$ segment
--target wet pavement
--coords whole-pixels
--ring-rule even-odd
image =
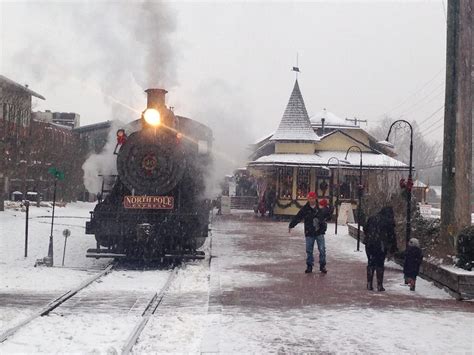
[[[317,263],[318,252],[315,244],[315,272],[305,275],[305,245],[302,224],[288,234],[288,222],[280,222],[255,216],[251,213],[237,213],[231,215],[221,216],[214,221],[213,232],[212,263],[216,264],[210,278],[219,277],[218,286],[211,293],[213,306],[238,307],[243,311],[264,308],[286,310],[315,305],[334,308],[357,307],[439,310],[474,312],[474,302],[458,301],[433,285],[423,280],[418,280],[417,291],[410,293],[403,284],[403,274],[399,267],[391,263],[387,264],[385,272],[385,292],[366,291],[366,267],[365,252],[355,252],[356,242],[347,233],[347,228],[339,226],[338,235],[334,235],[334,225],[329,225],[326,237],[327,261],[328,274],[321,274]]]

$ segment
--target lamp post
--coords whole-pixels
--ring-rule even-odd
[[[390,127],[385,141],[379,141],[378,144],[392,148],[394,148],[393,144],[389,142],[389,138],[391,131],[393,127],[396,123],[404,123],[409,126],[410,130],[410,136],[409,159],[409,172],[408,179],[406,185],[407,206],[406,208],[407,212],[406,219],[406,247],[410,238],[411,230],[411,200],[412,194],[411,190],[413,185],[412,174],[413,145],[413,127],[408,121],[400,119],[402,120],[397,120],[392,123]]]
[[[360,154],[359,175],[358,197],[358,220],[357,243],[357,251],[360,251],[360,232],[361,212],[361,208],[362,186],[362,151],[360,147],[356,146],[351,146],[347,149],[345,157],[345,159],[341,162],[350,164],[350,163],[347,159],[348,154],[350,150],[354,148],[355,149],[359,150]]]
[[[337,189],[336,194],[336,214],[335,229],[335,233],[337,236],[338,216],[338,210],[339,202],[340,190],[339,192],[340,184],[339,178],[340,174],[340,162],[338,158],[336,157],[330,157],[328,160],[327,164],[329,165],[330,161],[334,158],[337,162],[337,176],[336,185]],[[333,193],[333,189],[331,189],[331,194]],[[333,200],[333,199],[331,196],[331,204]]]

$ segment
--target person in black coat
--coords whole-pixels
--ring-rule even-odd
[[[295,227],[299,222],[304,221],[304,228],[306,244],[306,250],[307,256],[306,261],[307,267],[304,273],[311,273],[314,265],[314,258],[313,254],[315,240],[319,251],[319,258],[320,270],[323,274],[327,273],[326,264],[325,233],[327,229],[327,225],[326,221],[330,219],[332,212],[331,208],[327,206],[327,200],[322,200],[318,204],[316,193],[314,192],[309,192],[307,197],[308,201],[291,220],[289,224],[289,233],[291,233],[291,229]]]
[[[404,270],[405,283],[409,285],[411,291],[415,291],[416,278],[419,272],[420,266],[422,262],[423,256],[421,248],[420,248],[418,239],[412,237],[409,241],[407,248],[404,253],[404,263],[403,272]]]
[[[377,291],[385,291],[383,286],[384,264],[385,259],[388,252],[394,253],[397,249],[395,234],[395,223],[393,209],[392,207],[383,207],[376,215],[369,217],[365,226],[364,225],[365,243],[365,247],[368,260],[367,271],[367,290],[373,290],[373,278],[375,271],[377,276]]]

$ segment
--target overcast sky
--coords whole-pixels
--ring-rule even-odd
[[[446,30],[446,5],[443,1],[421,2],[357,2],[337,1],[315,2],[171,2],[161,3],[86,1],[39,1],[7,2],[0,0],[0,73],[31,88],[45,96],[47,100],[36,105],[37,109],[80,113],[82,126],[114,118],[129,120],[136,119],[144,108],[146,100],[143,90],[151,86],[160,86],[168,89],[168,104],[175,107],[175,112],[209,124],[214,128],[216,139],[232,144],[245,144],[271,133],[277,128],[293,87],[295,75],[291,70],[299,54],[299,83],[310,116],[325,108],[342,118],[355,117],[368,120],[371,127],[386,113],[421,123],[431,139],[442,139],[441,110],[428,119],[430,115],[443,105],[444,97]]]

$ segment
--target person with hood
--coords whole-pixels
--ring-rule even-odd
[[[373,290],[373,276],[376,271],[377,283],[377,291],[385,291],[383,286],[384,266],[385,259],[388,252],[392,253],[396,251],[397,247],[395,235],[395,223],[393,209],[392,207],[383,207],[376,215],[369,217],[364,227],[365,241],[365,248],[368,260],[367,271],[367,290]]]
[[[307,196],[308,201],[291,220],[289,224],[289,233],[291,233],[291,229],[295,227],[299,222],[304,221],[304,229],[306,244],[306,252],[307,256],[306,261],[307,267],[304,273],[310,273],[313,271],[314,259],[313,253],[315,240],[316,241],[319,253],[319,258],[320,270],[323,274],[327,274],[326,263],[325,234],[327,227],[326,221],[330,219],[332,214],[332,210],[327,204],[327,200],[321,200],[318,204],[316,192],[310,191]]]
[[[422,262],[423,256],[421,248],[420,248],[418,239],[414,238],[411,238],[406,249],[404,253],[404,265],[403,269],[405,280],[405,284],[408,284],[410,288],[410,291],[415,291],[416,278],[419,272],[420,266]]]

